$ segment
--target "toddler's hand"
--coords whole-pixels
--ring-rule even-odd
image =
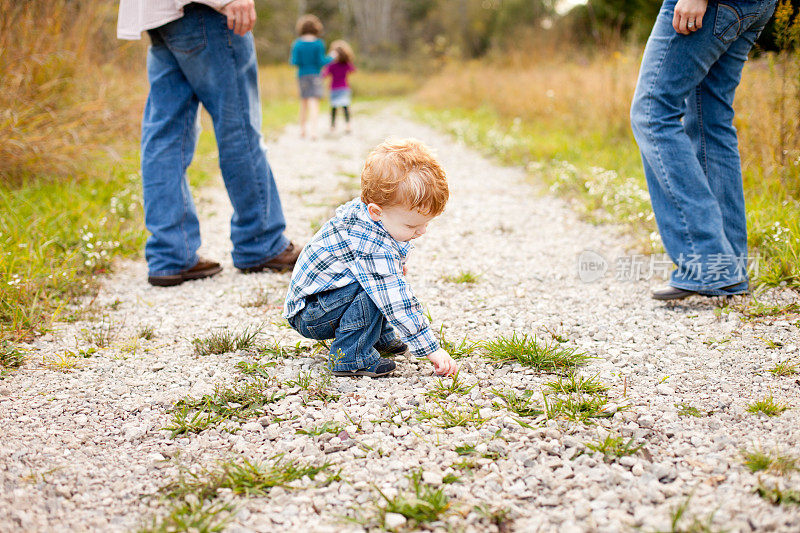
[[[404,276],[407,275],[407,268],[405,264],[403,265],[402,266],[402,273]]]
[[[444,376],[449,376],[455,374],[458,370],[458,365],[447,352],[440,348],[427,356],[428,358],[434,366],[434,370],[437,375]]]

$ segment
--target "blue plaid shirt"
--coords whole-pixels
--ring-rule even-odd
[[[420,304],[405,281],[402,270],[407,254],[413,247],[409,242],[400,242],[393,239],[380,222],[373,221],[367,211],[367,207],[358,197],[337,208],[335,216],[324,225],[303,249],[294,269],[284,308],[284,317],[288,319],[304,309],[306,297],[322,292],[343,287],[356,281],[360,284],[397,333],[409,346],[410,351],[418,357],[424,357],[438,349],[439,345],[433,334]]]

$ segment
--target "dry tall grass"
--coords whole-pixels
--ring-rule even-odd
[[[116,1],[78,2],[66,0],[30,0],[23,2],[0,0],[0,71],[2,79],[0,94],[0,183],[15,185],[34,179],[62,179],[69,176],[91,151],[114,146],[116,140],[136,135],[143,98],[145,93],[143,75],[134,75],[125,66],[132,59],[141,59],[141,48],[120,46],[115,41]]]

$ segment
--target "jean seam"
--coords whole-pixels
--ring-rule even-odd
[[[189,259],[189,238],[185,226],[188,210],[187,204],[186,189],[189,185],[185,183],[186,177],[185,172],[187,167],[185,155],[186,151],[187,138],[190,130],[195,124],[187,124],[189,121],[189,114],[187,114],[184,125],[184,130],[181,141],[181,178],[182,182],[180,187],[182,198],[182,202],[183,212],[180,225],[181,233],[184,239],[185,259],[187,262]],[[185,265],[187,269],[194,265]]]
[[[698,133],[700,141],[700,156],[699,161],[707,178],[709,174],[706,146],[706,139],[704,127],[704,123],[702,109],[702,95],[701,86],[698,85],[695,90],[695,96],[696,100],[695,111],[697,113],[698,121]]]
[[[693,254],[696,254],[694,243],[688,230],[688,225],[684,214],[670,186],[669,178],[666,172],[663,162],[660,149],[655,141],[653,132],[654,128],[649,127],[647,132],[650,139],[651,146],[655,147],[655,151],[662,176],[664,177],[663,182],[671,200],[678,210],[682,225],[682,230],[688,241]],[[661,72],[665,60],[674,42],[674,38],[671,39],[667,48],[660,59],[658,67],[656,70],[657,75],[653,77],[648,93],[652,95],[658,78]],[[651,96],[648,100],[646,115],[648,123],[652,123],[652,105],[654,100]]]

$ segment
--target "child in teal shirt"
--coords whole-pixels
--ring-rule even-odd
[[[291,51],[291,64],[298,67],[298,80],[301,100],[300,113],[301,138],[306,136],[308,123],[310,131],[310,137],[315,140],[317,136],[317,119],[319,108],[319,101],[323,95],[323,88],[320,73],[322,68],[333,59],[325,54],[325,43],[318,37],[322,32],[323,27],[319,18],[313,15],[303,15],[298,21],[296,26],[299,37],[294,41]]]

